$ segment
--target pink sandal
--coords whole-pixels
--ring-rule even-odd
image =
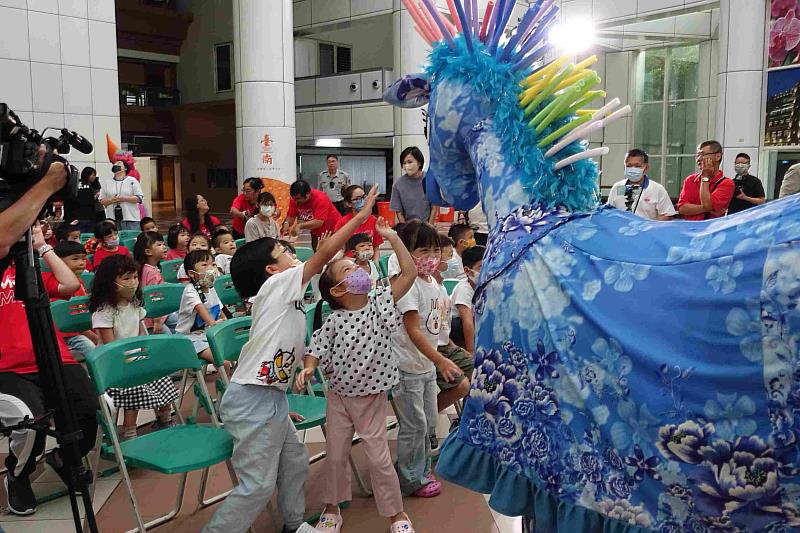
[[[424,498],[429,498],[437,496],[441,493],[442,487],[441,482],[434,480],[421,487],[414,492],[413,491],[413,496]]]
[[[390,529],[390,533],[416,533],[410,521],[406,520],[400,520],[400,521],[392,523]]]

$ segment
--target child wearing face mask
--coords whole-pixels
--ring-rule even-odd
[[[212,239],[212,243],[216,252],[215,263],[221,273],[226,275],[230,273],[230,263],[237,249],[233,234],[228,229],[225,228],[216,230]]]
[[[368,235],[364,233],[355,233],[348,241],[345,248],[346,255],[355,259],[355,264],[363,269],[368,273],[371,283],[372,288],[375,288],[377,282],[380,277],[377,265],[372,259],[374,255],[374,251],[372,241]]]
[[[337,231],[353,218],[358,212],[365,208],[365,192],[363,188],[357,185],[349,185],[343,192],[344,204],[349,211],[335,224],[335,231]],[[356,231],[354,235],[359,234],[365,234],[370,238],[373,251],[373,255],[370,259],[376,262],[380,259],[379,247],[383,244],[383,239],[378,231],[376,231],[376,224],[377,218],[370,213]]]
[[[375,230],[391,244],[399,259],[402,273],[391,281],[391,285],[372,290],[373,285],[366,271],[349,258],[334,260],[328,264],[320,279],[320,293],[333,309],[322,327],[314,333],[309,350],[304,360],[304,368],[296,378],[296,387],[301,390],[320,365],[330,384],[330,390],[327,396],[327,425],[324,500],[326,504],[315,530],[321,533],[339,533],[343,522],[338,503],[351,500],[350,477],[348,460],[354,431],[362,438],[369,464],[375,500],[380,514],[390,520],[390,533],[413,533],[408,516],[404,513],[400,486],[388,446],[385,411],[388,391],[398,383],[399,375],[390,345],[391,334],[398,329],[400,316],[394,304],[410,290],[417,277],[413,259],[397,235],[383,219],[378,219]],[[356,233],[347,244],[360,235],[369,243],[369,236]]]
[[[248,220],[244,230],[246,242],[250,242],[265,237],[278,238],[280,231],[275,219],[279,214],[276,207],[277,203],[273,195],[269,192],[259,193],[257,202],[259,207],[256,215]]]
[[[138,266],[130,256],[122,255],[115,255],[108,258],[99,265],[93,283],[89,306],[92,316],[92,324],[104,345],[115,340],[147,335],[143,320],[147,314],[142,305],[141,292],[139,287]],[[175,425],[171,415],[171,403],[178,398],[178,392],[170,379],[166,377],[143,385],[128,388],[108,389],[108,393],[117,408],[125,410],[121,435],[124,440],[138,436],[136,423],[139,409],[152,409],[156,411],[157,419],[153,425],[153,429],[161,429]]]
[[[188,242],[187,255],[193,251],[203,250],[204,251],[211,251],[211,242],[208,237],[201,233],[199,233],[191,236]],[[185,263],[178,268],[177,278],[180,283],[189,283],[190,278],[187,274]]]
[[[462,257],[466,249],[476,246],[476,241],[473,230],[469,225],[463,224],[454,224],[448,232],[448,236],[453,240],[455,252],[452,262],[452,264],[448,265],[448,274],[445,278],[457,279],[461,281],[466,280],[466,276],[463,268]]]
[[[462,373],[458,366],[438,352],[437,346],[442,323],[443,294],[440,285],[433,276],[441,264],[441,250],[438,234],[434,226],[414,219],[403,228],[400,237],[414,259],[417,275],[413,287],[396,305],[403,316],[402,325],[392,337],[392,348],[400,373],[399,383],[393,390],[393,399],[399,422],[397,468],[403,493],[425,498],[440,495],[442,485],[431,474],[431,437],[434,433],[438,416],[437,401],[437,369],[447,383],[457,380]]]
[[[120,245],[116,224],[107,220],[99,222],[96,226],[94,234],[98,244],[94,252],[93,261],[93,269],[96,270],[99,265],[108,257],[116,255],[120,255],[131,256],[130,250],[124,246]]]
[[[481,246],[475,246],[465,251],[463,258],[464,269],[467,279],[458,283],[455,287],[451,296],[452,308],[452,316],[451,339],[457,344],[473,355],[475,350],[475,327],[473,311],[473,299],[485,252],[485,248]]]
[[[206,336],[206,329],[225,319],[221,314],[222,304],[213,286],[218,274],[218,270],[213,257],[208,250],[198,249],[187,254],[183,265],[190,281],[186,286],[183,293],[178,313],[178,323],[175,332],[188,336],[192,342],[199,357],[212,364],[213,358]]]

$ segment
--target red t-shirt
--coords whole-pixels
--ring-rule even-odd
[[[184,259],[187,254],[187,251],[182,251],[175,249],[168,249],[165,259],[168,260]]]
[[[250,211],[251,215],[255,215],[258,209],[258,205],[250,205],[246,199],[244,193],[240,193],[234,200],[231,205],[232,208],[235,208],[242,212]],[[233,229],[242,234],[244,234],[245,221],[238,217],[233,217]]]
[[[102,261],[107,258],[114,255],[126,255],[130,256],[131,254],[127,247],[119,245],[117,249],[113,252],[106,250],[103,246],[98,246],[94,254],[93,259],[93,265],[95,271]]]
[[[370,215],[365,222],[358,227],[354,234],[363,233],[367,234],[372,240],[373,247],[376,251],[381,245],[384,242],[381,236],[376,230],[376,224],[377,220],[375,216]],[[334,231],[337,231],[347,223],[355,216],[351,213],[350,213],[340,218],[340,220],[336,223]]]
[[[301,222],[307,222],[313,220],[323,220],[323,225],[310,231],[312,236],[318,237],[327,231],[334,231],[337,223],[342,217],[327,195],[323,192],[312,188],[309,200],[302,205],[298,205],[292,197],[289,202],[289,207],[287,213],[287,217],[296,218]]]
[[[712,206],[714,211],[723,211],[719,216],[712,213],[702,213],[695,215],[682,216],[686,220],[703,220],[717,218],[723,216],[734,194],[735,186],[732,180],[725,177],[722,171],[719,171],[715,177],[709,183],[711,192]],[[686,178],[683,184],[678,203],[678,209],[685,204],[702,205],[700,197],[701,173],[697,173],[691,175]]]
[[[16,277],[15,267],[11,265],[4,272],[0,286],[0,318],[4,327],[0,328],[0,372],[11,372],[19,374],[37,373],[38,371],[25,309],[23,302],[15,300],[14,294]],[[56,335],[63,364],[77,364],[69,350],[61,335]]]
[[[201,223],[199,227],[199,232],[205,235],[210,238],[212,237],[212,231],[204,224],[206,223]],[[181,223],[187,230],[187,231],[191,232],[191,227],[188,218],[184,218]],[[220,219],[212,215],[210,218],[214,227],[219,226],[221,223]]]

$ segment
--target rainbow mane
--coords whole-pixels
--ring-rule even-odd
[[[418,5],[412,0],[403,0],[416,25],[415,29],[432,47],[428,72],[433,87],[441,79],[460,78],[470,83],[475,90],[497,103],[497,112],[493,117],[510,161],[523,171],[524,188],[531,190],[532,200],[551,206],[559,205],[571,210],[587,209],[596,204],[597,194],[596,165],[589,159],[607,154],[608,147],[588,149],[588,136],[631,112],[629,105],[619,109],[620,101],[616,98],[599,109],[585,109],[587,105],[606,96],[605,91],[593,89],[601,82],[600,76],[589,68],[598,61],[595,55],[572,64],[566,55],[546,63],[545,57],[550,48],[546,38],[559,10],[552,0],[539,0],[529,8],[512,34],[506,39],[505,33],[515,2],[510,0],[489,1],[480,25],[476,0],[447,0],[451,21],[435,7],[433,0],[424,0]]]

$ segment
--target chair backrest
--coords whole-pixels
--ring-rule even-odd
[[[176,260],[162,261],[161,264],[161,270],[163,278],[166,283],[178,283],[178,271],[180,267],[185,261],[182,259],[174,259]]]
[[[90,239],[94,237],[94,233],[89,232],[91,233],[81,233],[80,236],[80,240],[82,244],[84,244]]]
[[[452,295],[452,293],[455,287],[459,282],[459,280],[457,279],[444,279],[443,282],[443,286],[444,286],[446,290],[448,295]]]
[[[118,230],[118,238],[122,241],[129,239],[136,239],[141,232],[142,231],[136,230]]]
[[[81,275],[81,279],[85,286],[88,293],[91,293],[91,289],[95,275],[95,272],[85,272]]]
[[[113,387],[121,388],[138,386],[186,369],[195,370],[201,368],[202,362],[198,357],[191,341],[183,335],[162,334],[121,339],[98,347],[87,355],[86,362],[98,395]]]
[[[219,276],[215,282],[214,287],[220,300],[223,305],[237,305],[243,302],[242,298],[239,294],[234,285],[230,274]]]
[[[65,333],[78,333],[92,329],[92,322],[91,313],[89,310],[89,298],[85,296],[80,296],[67,300],[58,300],[51,303],[51,313],[55,324],[60,332]]]
[[[179,283],[163,283],[165,284],[152,285],[144,287],[142,291],[144,300],[143,305],[147,312],[147,318],[156,318],[168,315],[174,312],[178,311],[185,286]]]
[[[321,300],[320,301],[307,305],[305,310],[307,331],[306,344],[310,344],[311,338],[315,330],[316,330],[314,322],[317,306],[322,305],[320,326],[331,312],[331,308],[327,301]]]
[[[133,237],[135,238],[126,238],[121,240],[121,245],[125,247],[133,254],[133,250],[137,239],[137,237]]]
[[[246,243],[247,242],[245,238],[235,239],[235,244],[237,248],[237,249],[244,246]]]
[[[206,333],[207,339],[214,358],[214,363],[216,367],[221,368],[225,361],[237,361],[239,357],[242,347],[246,344],[249,339],[250,330],[252,325],[252,319],[249,315],[224,321],[209,328]]]
[[[309,260],[314,253],[312,248],[304,247],[296,247],[296,256],[300,261],[305,262]]]
[[[40,257],[39,260],[39,264],[41,272],[49,272],[51,271],[49,267],[45,261],[44,258]]]
[[[382,277],[388,277],[388,263],[391,256],[392,255],[383,255],[379,260],[379,267],[382,273]]]

